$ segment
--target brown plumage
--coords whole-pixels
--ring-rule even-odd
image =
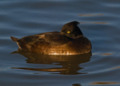
[[[12,40],[16,42],[19,48],[19,50],[31,52],[44,54],[47,55],[75,55],[87,53],[91,52],[91,43],[87,38],[83,36],[83,34],[78,26],[77,27],[78,22],[74,21],[72,22],[70,22],[64,25],[61,31],[62,32],[50,32],[38,34],[30,36],[24,37],[20,39],[13,37],[11,37]]]

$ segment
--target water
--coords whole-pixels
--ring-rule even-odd
[[[1,0],[0,3],[0,86],[23,86],[21,85],[28,86],[99,86],[111,86],[120,85],[120,55],[119,53],[120,49],[120,45],[119,47],[120,41],[119,39],[120,35],[120,28],[119,24],[120,18],[120,0]],[[92,44],[92,56],[90,55],[84,56],[64,57],[31,55],[30,53],[26,54],[10,54],[17,49],[17,45],[11,41],[10,36],[14,36],[20,38],[24,36],[31,35],[44,32],[56,31],[60,31],[62,25],[73,20],[80,21],[81,23],[79,26],[83,32],[85,36],[91,40]]]

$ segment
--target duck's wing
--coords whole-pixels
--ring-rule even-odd
[[[71,40],[71,39],[63,35],[59,32],[49,32],[47,33],[43,33],[35,35],[29,36],[24,37],[20,39],[13,37],[11,37],[12,40],[16,42],[20,50],[21,49],[32,49],[30,48],[35,47],[40,46],[38,47],[43,46],[47,46],[45,47],[50,46],[54,46],[52,45],[56,46],[57,44],[57,46],[65,44]]]
[[[59,32],[51,32],[43,34],[45,35],[44,38],[45,41],[51,44],[57,45],[61,45],[66,43],[72,40],[72,39],[67,37]]]

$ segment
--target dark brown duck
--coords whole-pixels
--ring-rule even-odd
[[[76,21],[72,21],[74,22],[70,22],[66,24],[62,27],[61,32],[48,32],[34,35],[30,36],[27,36],[20,39],[13,37],[11,37],[12,40],[16,42],[19,48],[18,50],[27,51],[33,53],[31,52],[36,53],[38,53],[48,55],[74,55],[83,54],[91,52],[91,43],[83,34],[80,29],[77,25],[80,23]]]

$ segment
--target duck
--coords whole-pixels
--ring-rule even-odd
[[[63,25],[61,31],[59,32],[56,31],[52,32],[48,32],[32,35],[23,37],[19,39],[15,37],[11,36],[11,39],[15,42],[16,42],[18,46],[18,50],[21,51],[26,51],[32,53],[37,53],[45,55],[78,55],[82,54],[89,53],[91,52],[92,46],[90,40],[86,37],[84,36],[82,32],[78,26],[78,24],[81,22],[75,21],[71,21],[73,22],[69,22]]]

